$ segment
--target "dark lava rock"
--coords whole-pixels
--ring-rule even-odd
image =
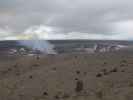
[[[110,72],[118,72],[118,69],[117,68],[113,68]]]
[[[78,81],[78,78],[75,78],[76,81]]]
[[[16,72],[16,76],[19,76],[21,74],[18,72]]]
[[[75,59],[79,57],[75,55],[74,57]]]
[[[78,70],[75,72],[78,74],[80,74],[80,71]]]
[[[43,95],[48,96],[48,93],[47,92],[43,92]]]
[[[12,68],[8,68],[8,71],[12,71]]]
[[[18,66],[18,64],[16,64],[12,67],[17,68]]]
[[[31,79],[34,77],[31,75],[28,77]]]
[[[99,73],[95,76],[98,77],[102,77],[102,75],[103,74]]]
[[[77,92],[81,92],[83,89],[84,85],[82,80],[78,80],[76,83],[76,86],[75,91]]]
[[[55,99],[59,99],[60,97],[57,95],[54,96]]]
[[[102,64],[106,65],[108,63],[105,62]]]
[[[105,69],[102,70],[102,71],[104,75],[108,75],[110,73]]]

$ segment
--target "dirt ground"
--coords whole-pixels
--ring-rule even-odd
[[[68,54],[40,56],[39,57],[35,56],[21,56],[0,58],[0,100],[133,100],[133,54],[123,53],[104,53],[99,54],[90,54],[92,55],[84,54]]]

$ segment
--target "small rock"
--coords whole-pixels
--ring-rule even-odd
[[[75,78],[76,82],[78,79],[79,78]]]
[[[17,68],[19,66],[16,64],[12,67]]]
[[[75,59],[79,57],[75,55],[74,57]]]
[[[102,77],[102,75],[103,74],[99,73],[95,76],[98,77]]]
[[[80,74],[80,71],[78,70],[75,72],[78,74]]]
[[[31,79],[34,77],[31,75],[28,77]]]
[[[21,74],[18,72],[16,72],[16,76],[19,76]]]
[[[55,99],[59,99],[60,97],[57,95],[54,96]]]
[[[106,65],[108,63],[105,62],[102,64]]]
[[[113,68],[110,72],[118,72],[117,68]]]
[[[104,75],[108,75],[109,74],[107,70],[105,69],[102,70],[102,71]]]
[[[81,92],[83,89],[83,81],[82,80],[78,80],[76,83],[76,86],[75,91],[77,92]]]
[[[43,95],[47,96],[49,94],[47,92],[43,92]]]
[[[12,68],[8,68],[8,71],[12,71]]]

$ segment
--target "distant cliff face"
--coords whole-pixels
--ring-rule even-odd
[[[53,49],[48,49],[46,45],[48,44],[44,43],[44,45],[40,45],[39,47],[45,49],[41,49],[41,52],[39,49],[35,48],[30,48],[29,46],[29,48],[23,45],[18,41],[19,42],[15,41],[3,41],[1,42],[0,43],[0,52],[1,50],[0,54],[3,55],[9,54],[10,55],[33,55],[40,54],[38,55],[45,54],[51,54],[51,53],[51,50],[55,52],[52,52],[52,54],[56,54],[69,53],[85,53],[90,54],[97,53],[108,52],[117,51],[125,48],[128,49],[130,47],[131,50],[133,50],[133,42],[131,43],[127,42],[113,41],[54,41],[50,43],[55,46],[50,47]],[[32,43],[29,41],[24,41],[27,43]],[[43,50],[47,51],[48,52],[43,52]],[[43,41],[40,42],[43,43]],[[54,53],[56,52],[57,52],[58,53]]]
[[[105,44],[94,44],[94,46],[92,47],[87,47],[83,45],[82,46],[74,47],[70,47],[72,46],[67,47],[63,46],[59,48],[56,48],[56,52],[58,52],[58,54],[65,53],[88,53],[86,54],[100,53],[109,52],[121,50],[122,48],[126,48],[124,46],[120,45]],[[19,49],[11,49],[9,50],[9,54],[16,54],[25,55],[36,54],[40,54],[38,55],[42,54],[46,54],[45,53],[40,51],[41,50],[33,50],[35,49],[31,50],[33,49],[28,50],[30,49],[21,48]]]
[[[23,48],[18,49],[14,48],[15,49],[9,49],[9,51],[7,53],[11,55],[36,55],[37,54],[38,55],[45,54],[39,50],[35,50]]]
[[[108,44],[96,44],[94,47],[94,51],[97,52],[108,52],[120,50],[122,48],[118,45],[114,45]]]
[[[94,43],[92,47],[87,47],[83,45],[78,47],[79,48],[75,48],[75,52],[81,52],[84,53],[82,52],[90,54],[95,53],[109,52],[117,51],[128,47],[129,46],[115,44],[108,44],[100,43],[96,43],[95,45]]]

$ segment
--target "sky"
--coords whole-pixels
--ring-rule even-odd
[[[6,40],[27,39],[37,39],[35,38],[42,39],[86,39],[117,40],[133,40],[133,2],[132,0],[0,0],[0,40]]]

